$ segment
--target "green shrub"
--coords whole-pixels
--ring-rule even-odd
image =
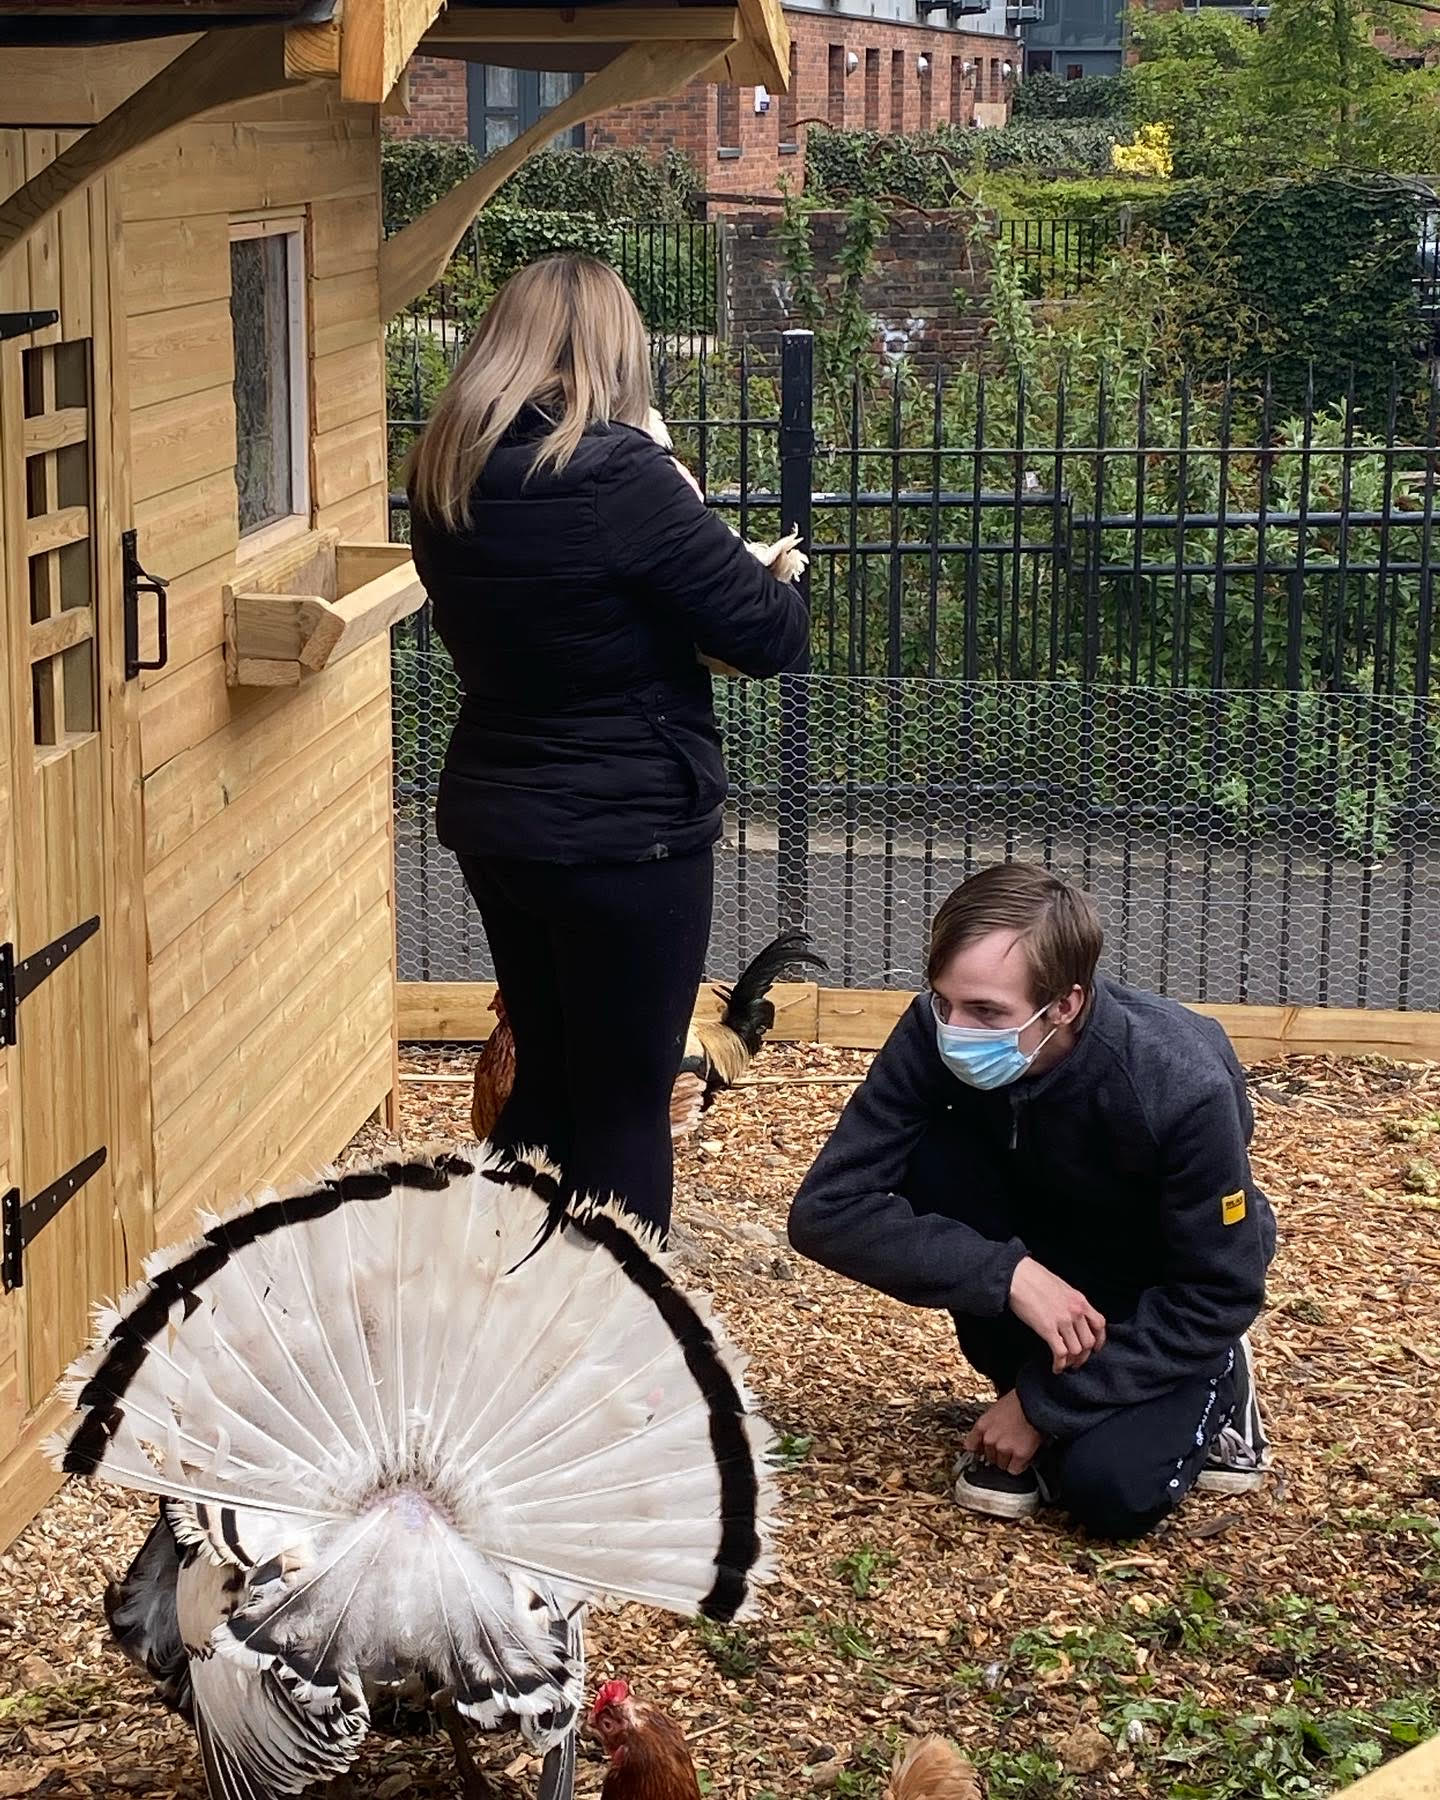
[[[1065,81],[1047,71],[1027,76],[1015,92],[1012,111],[1014,119],[1074,121],[1100,119],[1122,119],[1127,116],[1130,82],[1125,74],[1087,76],[1075,81]]]
[[[532,157],[500,189],[495,203],[508,208],[579,214],[591,221],[677,221],[689,217],[699,184],[693,168],[682,154],[670,148],[658,165],[640,151],[544,151]],[[383,226],[387,235],[399,230],[454,187],[478,166],[479,156],[470,144],[440,138],[385,139],[382,149]]]
[[[806,190],[814,198],[829,202],[860,195],[897,199],[928,208],[947,208],[963,198],[976,171],[1021,169],[1052,176],[1105,174],[1109,171],[1111,147],[1130,133],[1114,123],[1063,124],[1043,121],[1018,121],[1002,129],[958,131],[948,125],[928,133],[903,136],[812,127],[807,146]]]
[[[1352,375],[1363,418],[1381,430],[1393,372],[1411,362],[1423,339],[1415,282],[1421,204],[1412,188],[1390,178],[1334,174],[1241,187],[1220,183],[1186,183],[1136,209],[1142,237],[1165,238],[1179,251],[1174,293],[1182,316],[1183,358],[1201,371],[1231,369],[1255,383],[1268,377],[1281,408],[1302,406],[1310,380],[1321,403],[1344,396]]]

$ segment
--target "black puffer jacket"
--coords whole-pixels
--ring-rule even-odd
[[[436,825],[442,842],[458,852],[568,863],[641,861],[694,852],[718,839],[726,782],[708,672],[696,662],[697,649],[752,676],[771,676],[795,665],[805,650],[809,625],[799,593],[771,576],[720,518],[703,506],[667,453],[642,432],[625,426],[591,429],[562,473],[529,474],[544,419],[527,411],[488,462],[478,487],[472,530],[456,536],[414,520],[414,558],[432,603],[435,625],[453,660],[465,694],[440,783]]]

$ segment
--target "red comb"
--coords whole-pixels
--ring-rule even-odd
[[[620,1704],[628,1700],[630,1696],[630,1690],[627,1682],[622,1679],[614,1679],[603,1684],[597,1693],[592,1712],[592,1719],[596,1719],[609,1707]]]

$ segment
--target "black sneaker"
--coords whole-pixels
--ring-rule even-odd
[[[1015,1476],[992,1465],[970,1452],[962,1452],[955,1465],[954,1499],[966,1510],[991,1517],[1014,1520],[1030,1517],[1038,1510],[1042,1498],[1039,1480],[1033,1468]]]
[[[1198,1491],[1234,1495],[1252,1492],[1261,1486],[1272,1462],[1258,1403],[1252,1353],[1247,1335],[1237,1345],[1235,1372],[1237,1391],[1234,1415],[1214,1440],[1196,1485]]]

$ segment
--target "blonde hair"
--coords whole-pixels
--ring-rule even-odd
[[[411,507],[420,515],[453,531],[470,526],[473,489],[494,450],[525,406],[533,405],[553,420],[553,428],[540,438],[530,472],[564,469],[589,425],[618,422],[645,429],[653,407],[645,325],[630,293],[614,269],[589,257],[563,253],[543,258],[518,271],[500,288],[407,461],[406,478]]]

